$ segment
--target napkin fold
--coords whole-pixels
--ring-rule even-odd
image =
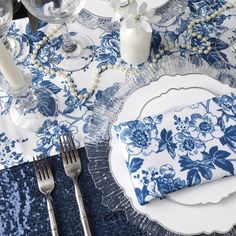
[[[143,205],[154,199],[160,198],[164,198],[166,194],[180,190],[184,188],[208,182],[235,174],[236,162],[236,96],[234,92],[229,94],[223,95],[163,114],[142,118],[121,123],[115,126],[114,129],[118,137],[131,178],[137,198],[140,204]]]

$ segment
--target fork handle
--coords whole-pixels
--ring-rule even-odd
[[[83,201],[82,196],[77,180],[77,178],[73,179],[75,190],[75,194],[76,198],[80,213],[80,218],[82,225],[84,233],[84,236],[92,236],[90,229],[90,228],[86,212]]]
[[[59,236],[56,220],[53,208],[52,201],[50,196],[47,196],[47,206],[48,212],[50,223],[51,230],[52,234],[52,236]]]

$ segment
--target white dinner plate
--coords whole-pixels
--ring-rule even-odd
[[[87,0],[85,7],[88,10],[94,14],[99,16],[108,17],[113,17],[115,12],[114,11],[111,7],[109,3],[109,0]],[[169,1],[170,0],[158,0],[160,1],[153,0],[149,0],[147,1],[148,5],[148,9],[157,8],[163,5]],[[138,4],[140,5],[143,1],[144,0],[137,0]]]
[[[161,200],[155,200],[144,206],[140,206],[136,198],[127,168],[122,155],[116,135],[112,131],[111,143],[110,141],[111,149],[109,160],[110,168],[115,180],[123,189],[128,198],[131,199],[133,207],[141,213],[149,216],[151,220],[155,221],[171,231],[183,234],[194,234],[219,232],[224,233],[230,230],[236,222],[236,195],[232,194],[236,191],[236,177],[231,177],[227,179],[215,181],[216,182],[190,188],[170,195],[172,201],[167,199]],[[189,75],[185,76],[174,76],[176,77],[165,76],[155,82],[134,92],[126,101],[122,110],[119,115],[115,124],[126,121],[153,114],[164,113],[182,106],[189,105],[211,97],[234,91],[233,89],[207,76],[201,75]],[[187,206],[185,205],[200,204],[195,206]]]

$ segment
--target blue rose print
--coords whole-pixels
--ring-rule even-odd
[[[186,187],[186,183],[185,181],[180,179],[181,178],[175,178],[176,173],[173,167],[169,164],[165,164],[160,167],[159,172],[157,167],[150,167],[146,169],[142,169],[142,172],[134,176],[134,178],[138,180],[141,183],[142,189],[138,188],[135,188],[135,192],[138,198],[140,204],[142,205],[146,203],[151,199],[160,198],[164,198],[166,194],[176,191],[185,187]]]
[[[121,141],[127,144],[127,148],[131,154],[138,154],[142,152],[144,155],[148,155],[152,152],[157,152],[158,150],[158,144],[156,141],[158,133],[157,124],[161,123],[162,117],[163,116],[157,116],[153,117],[147,117],[142,121],[144,122],[138,121],[133,121],[121,124],[123,125],[121,126],[127,126],[127,129],[124,129],[120,134]],[[118,130],[122,128],[118,126],[115,128],[117,132]]]
[[[39,139],[37,143],[37,148],[33,150],[36,152],[45,153],[50,156],[50,152],[54,147],[58,153],[59,151],[59,143],[58,139],[59,135],[64,134],[76,134],[78,133],[78,129],[76,126],[72,126],[69,122],[65,121],[58,122],[57,120],[53,121],[52,123],[49,120],[45,121],[42,127],[37,130],[36,134]]]
[[[213,101],[219,105],[222,109],[221,110],[224,116],[225,115],[229,120],[229,118],[236,119],[235,117],[236,113],[236,98],[234,94],[231,94],[231,96],[227,95],[224,95],[220,97],[217,97],[213,98]]]
[[[199,114],[196,113],[196,114],[191,115],[191,122],[190,120],[191,126],[189,127],[189,131],[192,137],[197,138],[205,142],[212,140],[215,138],[219,138],[223,136],[223,133],[220,126],[217,123],[217,116],[216,116],[209,112],[203,115]]]
[[[187,134],[183,133],[178,133],[175,135],[175,139],[180,142],[177,142],[177,148],[180,152],[188,154],[190,156],[195,156],[200,152],[204,151],[206,147],[205,143],[201,140],[193,137]]]
[[[101,44],[100,46],[95,48],[95,55],[96,59],[99,63],[97,67],[100,67],[104,65],[111,64],[115,64],[120,55],[119,48],[119,33],[116,31],[114,31],[110,33],[107,33],[101,36]]]

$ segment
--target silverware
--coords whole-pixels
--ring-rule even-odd
[[[61,135],[59,138],[60,145],[60,149],[62,157],[64,167],[66,175],[72,178],[74,185],[76,198],[80,213],[80,217],[82,224],[85,236],[90,236],[92,235],[90,229],[89,224],[82,197],[79,187],[77,179],[81,172],[82,168],[79,156],[79,154],[76,148],[73,140],[71,136],[69,135]]]
[[[57,236],[59,235],[58,232],[56,220],[52,204],[51,195],[52,190],[53,192],[54,186],[54,179],[48,162],[49,161],[44,158],[40,157],[37,157],[37,159],[33,158],[34,160],[34,164],[37,180],[38,186],[40,191],[46,196],[48,213],[49,215],[50,225],[52,233],[53,236]]]

